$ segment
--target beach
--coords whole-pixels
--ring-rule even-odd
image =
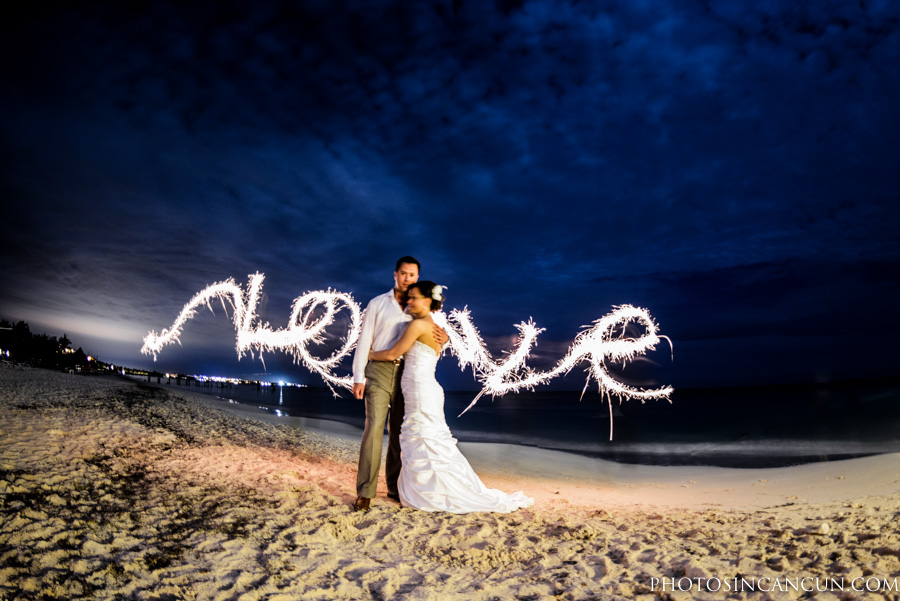
[[[351,427],[305,418],[285,420],[182,390],[172,390],[110,376],[85,376],[3,365],[0,378],[0,599],[284,599],[550,600],[620,599],[900,599],[900,454],[764,469],[627,465],[560,452],[508,444],[463,443],[459,446],[488,486],[535,497],[535,506],[510,514],[443,514],[409,510],[386,498],[383,478],[371,512],[353,513],[358,438]]]

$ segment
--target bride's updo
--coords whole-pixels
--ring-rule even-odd
[[[409,289],[417,289],[424,296],[431,299],[431,312],[440,311],[444,297],[444,287],[427,280],[421,280],[411,285],[410,284]]]

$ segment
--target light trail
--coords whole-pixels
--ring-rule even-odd
[[[655,348],[665,337],[658,335],[658,327],[646,310],[629,305],[622,305],[595,322],[592,326],[578,334],[568,352],[553,369],[538,373],[526,365],[526,360],[541,330],[531,321],[516,325],[520,335],[518,345],[502,362],[495,361],[487,350],[467,310],[453,310],[448,321],[457,323],[455,327],[449,323],[445,329],[450,337],[451,348],[463,368],[470,365],[483,386],[482,390],[460,415],[472,408],[484,394],[496,396],[546,383],[557,376],[566,374],[579,363],[586,360],[589,364],[588,386],[592,377],[596,380],[601,394],[609,402],[610,420],[610,441],[612,437],[612,395],[621,401],[628,399],[650,400],[669,399],[674,389],[669,386],[653,389],[636,388],[622,383],[612,377],[604,364],[608,361],[626,362]],[[633,323],[644,328],[644,334],[636,338],[625,338],[627,326]]]
[[[151,332],[145,337],[141,352],[156,357],[163,347],[174,342],[179,343],[184,324],[195,315],[198,307],[205,305],[212,311],[211,301],[218,298],[224,308],[227,300],[233,311],[232,318],[236,333],[236,348],[239,358],[248,353],[280,350],[290,353],[296,361],[324,378],[327,384],[352,388],[352,377],[336,377],[333,371],[351,351],[357,342],[362,322],[362,311],[349,294],[329,290],[308,292],[294,301],[290,320],[287,328],[272,330],[268,323],[260,324],[256,311],[264,278],[264,274],[256,273],[250,277],[246,293],[231,279],[211,285],[199,292],[186,304],[171,327],[158,334]],[[325,328],[332,324],[337,311],[345,308],[350,314],[350,329],[341,347],[329,357],[321,359],[311,354],[307,346],[325,341]],[[317,307],[325,310],[318,317],[314,317]]]
[[[606,362],[627,362],[655,348],[666,337],[659,335],[657,326],[646,309],[623,304],[579,333],[567,353],[554,368],[544,372],[537,372],[527,365],[527,360],[541,331],[531,320],[516,325],[520,338],[514,350],[501,361],[495,360],[487,349],[467,310],[453,310],[448,318],[444,313],[434,313],[435,319],[448,334],[451,349],[463,370],[471,366],[483,389],[460,415],[473,407],[484,394],[495,396],[535,387],[567,373],[584,360],[589,364],[587,387],[594,379],[602,396],[610,405],[610,439],[612,439],[612,398],[646,400],[670,399],[673,390],[671,386],[649,389],[630,386],[616,380],[607,369]],[[236,348],[239,358],[247,353],[282,350],[292,355],[295,362],[320,375],[328,385],[352,389],[352,377],[336,377],[334,371],[355,346],[361,330],[363,313],[350,294],[330,290],[309,292],[295,299],[287,328],[272,330],[268,323],[260,324],[256,311],[265,275],[258,273],[250,276],[246,292],[231,279],[211,285],[196,294],[185,306],[171,327],[158,334],[151,332],[145,337],[141,352],[156,357],[165,345],[180,341],[184,324],[195,315],[198,307],[205,305],[212,311],[211,301],[218,298],[224,309],[229,303],[236,334]],[[341,347],[329,357],[321,359],[311,354],[307,346],[325,341],[325,328],[333,324],[336,314],[344,309],[350,312],[350,329]],[[632,323],[643,329],[644,333],[636,338],[625,337],[625,332]]]

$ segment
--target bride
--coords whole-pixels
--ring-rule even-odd
[[[434,339],[431,312],[439,310],[443,299],[443,288],[429,281],[420,281],[409,286],[407,307],[413,319],[398,342],[391,349],[369,353],[369,360],[392,361],[405,354],[405,364],[402,375],[401,387],[405,403],[405,413],[400,434],[402,466],[398,486],[402,505],[428,511],[444,511],[458,514],[481,511],[506,513],[533,505],[533,500],[520,492],[509,494],[485,486],[458,449],[444,417],[444,391],[435,379],[435,370],[441,347]]]

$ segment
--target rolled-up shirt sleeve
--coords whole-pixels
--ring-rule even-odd
[[[363,324],[358,343],[355,352],[352,367],[354,383],[365,383],[365,371],[368,360],[368,356],[371,349],[374,337],[375,327],[379,312],[373,306],[376,300],[371,300],[367,306],[363,318]]]

